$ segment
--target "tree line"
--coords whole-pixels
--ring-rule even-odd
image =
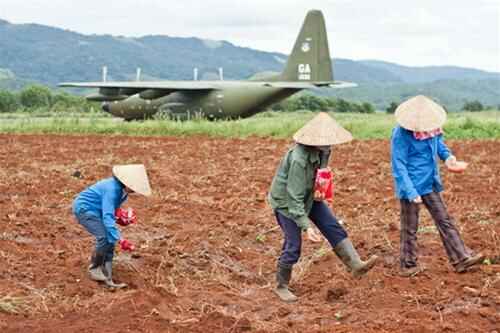
[[[89,102],[82,96],[73,95],[62,91],[54,91],[47,87],[40,85],[30,85],[18,92],[14,92],[7,90],[0,90],[0,113],[11,112],[91,112],[99,110],[98,104],[94,102]]]
[[[477,100],[473,100],[475,101],[466,101],[463,105],[461,109],[463,111],[473,112],[477,112],[495,108],[494,106],[486,106]],[[389,113],[395,113],[395,111],[398,106],[399,105],[395,102],[391,102],[391,104],[386,108],[386,112]],[[499,104],[495,109],[500,110],[500,106]],[[447,111],[446,107],[444,107],[446,111]]]
[[[74,95],[61,91],[54,91],[47,87],[40,85],[31,85],[18,92],[13,92],[6,90],[0,90],[0,112],[15,112],[19,111],[24,112],[44,111],[51,112],[88,112],[100,109],[97,103],[87,101],[84,97]],[[329,98],[306,94],[292,97],[271,106],[271,109],[275,111],[295,111],[300,110],[323,111],[366,113],[374,113],[375,109],[373,105],[367,102],[361,103],[350,102],[342,99]]]
[[[375,113],[375,107],[371,104],[367,102],[358,103],[347,101],[341,98],[321,97],[308,94],[303,94],[305,95],[294,96],[272,105],[270,110],[277,111],[296,111],[300,110],[321,111],[330,111],[344,113],[350,112],[353,113]]]
[[[0,90],[0,113],[11,112],[54,112],[58,113],[65,112],[95,112],[100,110],[98,103],[87,101],[83,96],[73,95],[63,91],[55,91],[43,85],[30,85],[18,92],[14,92],[7,90]],[[365,102],[351,102],[341,98],[323,97],[317,96],[310,94],[300,94],[302,95],[293,96],[271,106],[271,110],[276,111],[296,111],[300,110],[321,111],[327,111],[343,113],[375,113],[375,108],[371,103]],[[491,107],[484,106],[481,102],[476,100],[472,101],[466,101],[461,110],[474,112],[486,110]],[[391,102],[389,106],[384,110],[388,113],[394,113],[398,105],[396,102]]]

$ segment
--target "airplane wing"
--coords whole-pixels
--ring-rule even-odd
[[[213,84],[206,83],[202,81],[127,81],[121,82],[119,81],[111,82],[66,82],[58,84],[58,86],[65,87],[93,88],[128,89],[135,89],[140,90],[153,89],[170,90],[174,91],[179,90],[212,90],[216,89]]]
[[[99,88],[99,93],[86,96],[87,100],[98,101],[116,101],[123,100],[132,95],[139,94],[141,98],[150,100],[162,97],[178,91],[188,91],[208,93],[210,91],[218,89],[212,84],[200,81],[127,81],[123,82],[117,81],[111,82],[67,82],[58,84],[61,87],[94,88]]]
[[[168,90],[172,91],[191,90],[195,91],[212,90],[218,90],[226,83],[234,83],[230,81],[142,81],[126,81],[122,82],[118,81],[114,82],[69,82],[61,83],[57,86],[64,87],[93,88],[111,89],[132,90],[140,91],[149,89],[156,90]],[[340,81],[310,82],[288,81],[271,81],[267,82],[249,81],[234,81],[235,84],[261,85],[278,88],[305,89],[324,87],[339,88],[356,87],[357,84],[348,82]]]
[[[274,82],[264,82],[263,85],[265,86],[278,88],[301,89],[308,89],[324,87],[333,88],[346,88],[355,87],[358,85],[355,83],[340,81],[336,81],[314,82],[307,82],[289,81],[291,82],[285,81],[276,81]]]

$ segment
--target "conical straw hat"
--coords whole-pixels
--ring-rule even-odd
[[[396,119],[399,125],[404,128],[411,131],[430,131],[442,127],[446,120],[446,111],[438,104],[426,96],[419,95],[409,99],[398,106],[395,112]]]
[[[326,112],[321,112],[306,124],[294,134],[293,139],[298,143],[310,146],[325,146],[339,144],[351,141],[353,139],[352,134],[341,126],[331,117]]]
[[[133,164],[129,165],[119,165],[113,166],[112,172],[115,177],[119,180],[126,186],[135,192],[147,196],[151,195],[151,189],[146,171],[144,165],[140,164]]]

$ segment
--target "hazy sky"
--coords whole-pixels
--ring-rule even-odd
[[[86,34],[106,34],[130,36],[157,34],[181,37],[196,37],[229,41],[234,44],[267,51],[290,52],[307,9],[321,9],[325,15],[332,57],[355,59],[379,59],[413,66],[436,65],[453,65],[477,68],[500,72],[500,0],[420,0],[416,1],[394,0],[264,0],[241,1],[237,0],[9,0],[0,0],[0,17],[14,23],[37,23],[68,29]]]

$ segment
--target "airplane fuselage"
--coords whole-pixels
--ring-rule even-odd
[[[202,117],[210,119],[232,119],[248,117],[261,111],[270,105],[287,97],[298,91],[300,89],[288,89],[269,87],[260,87],[253,85],[232,84],[228,81],[218,83],[219,89],[211,91],[181,91],[172,93],[166,96],[151,100],[141,98],[138,93],[120,101],[108,102],[103,105],[103,109],[113,115],[127,120],[151,118],[156,115],[177,119],[188,119],[196,117]]]

